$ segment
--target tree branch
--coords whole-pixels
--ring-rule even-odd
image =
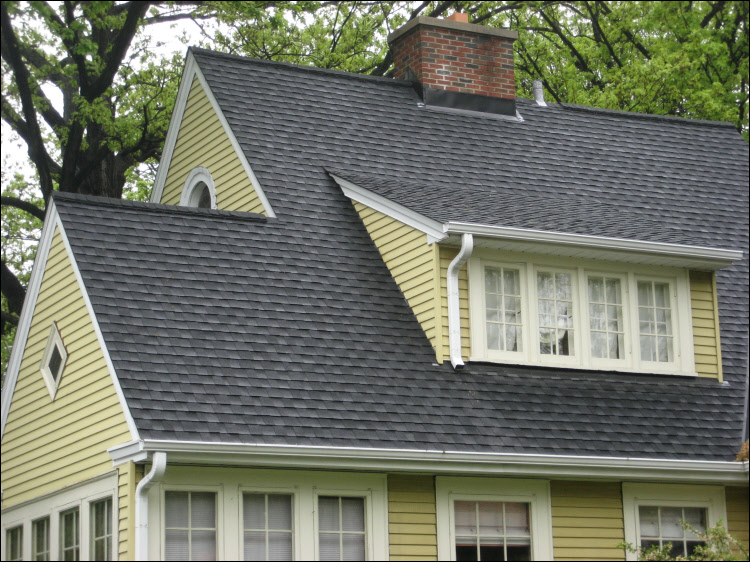
[[[8,305],[9,311],[19,316],[23,306],[23,302],[26,294],[26,290],[13,272],[9,269],[3,260],[0,265],[0,283],[2,286],[2,294],[6,297]]]
[[[45,220],[45,211],[37,206],[33,204],[15,197],[7,196],[0,196],[0,204],[4,206],[10,206],[24,211],[43,221]]]

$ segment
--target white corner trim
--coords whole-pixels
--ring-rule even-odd
[[[36,303],[43,278],[57,220],[57,213],[54,201],[50,200],[47,208],[46,215],[39,241],[30,279],[20,317],[11,353],[6,370],[5,380],[3,385],[0,414],[1,418],[0,439],[3,435],[12,400],[14,391],[26,345]]]
[[[386,198],[372,192],[334,174],[329,172],[331,176],[341,188],[345,196],[403,223],[426,234],[429,245],[446,238],[442,223],[428,218]]]
[[[748,486],[748,462],[740,462],[647,459],[643,458],[497,453],[450,452],[437,450],[409,450],[369,448],[280,445],[263,445],[244,443],[199,442],[151,439],[125,443],[108,450],[115,465],[144,458],[143,455],[159,451],[167,452],[174,463],[180,462],[211,465],[232,464],[238,466],[257,466],[340,470],[428,472],[442,474],[523,476],[529,478],[589,478],[605,480],[650,480],[707,483]]]
[[[130,432],[132,439],[138,439],[139,434],[125,398],[114,368],[107,346],[102,333],[95,313],[69,241],[59,215],[56,214],[55,221],[58,227],[80,290],[86,306],[93,327],[103,355],[114,387]]]
[[[461,269],[471,256],[473,249],[473,234],[462,234],[462,245],[460,251],[451,262],[447,270],[448,327],[449,331],[449,339],[450,359],[454,369],[464,365],[462,358],[461,323],[460,314],[459,287],[459,273]]]
[[[150,202],[159,203],[161,199],[170,164],[174,151],[193,80],[197,77],[242,165],[255,190],[258,197],[268,217],[275,218],[276,216],[258,180],[250,166],[240,145],[209,86],[192,53],[189,51],[172,116],[165,141],[163,153],[157,172]]]
[[[191,206],[194,190],[200,183],[204,183],[207,187],[210,193],[211,199],[211,209],[217,209],[217,200],[216,196],[215,183],[209,170],[202,166],[197,166],[191,170],[184,184],[179,205],[182,206]]]
[[[480,237],[499,238],[529,242],[538,242],[644,253],[680,257],[700,259],[727,266],[743,257],[742,251],[697,246],[632,240],[600,236],[583,235],[509,227],[502,227],[480,224],[449,221],[443,225],[443,229],[446,234],[460,234],[469,233]]]

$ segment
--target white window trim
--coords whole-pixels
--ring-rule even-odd
[[[2,510],[2,550],[4,559],[6,546],[6,530],[23,524],[23,552],[25,561],[30,559],[32,550],[31,537],[32,539],[31,522],[48,516],[50,520],[50,533],[49,537],[50,553],[50,560],[61,560],[60,537],[60,513],[75,507],[79,507],[79,546],[80,560],[91,560],[90,543],[90,509],[91,503],[107,498],[112,498],[112,551],[113,561],[118,559],[118,480],[116,471],[72,487]]]
[[[625,542],[637,547],[639,543],[639,509],[640,505],[649,506],[672,507],[695,507],[707,509],[707,526],[712,527],[722,520],[726,529],[727,519],[725,497],[725,490],[723,486],[684,485],[676,484],[654,484],[632,483],[624,482],[622,486]],[[635,553],[627,552],[626,559],[636,561],[637,557]]]
[[[453,502],[457,500],[515,502],[530,503],[530,524],[532,552],[532,560],[553,560],[552,537],[552,527],[550,486],[547,480],[474,477],[436,477],[436,497],[438,552],[438,560],[455,560],[455,528],[453,510]]]
[[[166,472],[164,480],[149,491],[149,560],[164,560],[164,491],[205,491],[217,493],[217,556],[221,559],[241,560],[243,551],[242,493],[287,493],[293,495],[293,552],[295,560],[318,559],[317,516],[317,495],[333,495],[365,498],[366,552],[368,560],[388,560],[388,521],[387,478],[386,474],[329,472],[306,472],[291,470],[245,469],[173,466]]]
[[[508,363],[537,366],[542,365],[601,371],[605,370],[653,374],[696,376],[693,342],[691,302],[688,270],[570,258],[559,258],[543,255],[504,254],[505,260],[499,261],[497,251],[480,249],[475,251],[468,265],[469,297],[469,315],[471,334],[470,360]],[[522,286],[523,352],[498,352],[487,349],[484,304],[484,270],[486,266],[514,267],[520,269]],[[567,271],[574,274],[574,327],[575,357],[540,355],[539,346],[536,276],[538,271]],[[588,276],[604,275],[621,278],[625,334],[625,357],[620,360],[591,358],[587,283]],[[637,298],[637,280],[651,280],[669,283],[672,309],[672,326],[674,337],[674,362],[666,363],[641,361]]]
[[[64,371],[68,356],[67,351],[65,347],[56,322],[53,322],[50,331],[47,342],[40,365],[40,369],[45,383],[49,392],[51,400],[54,400]],[[48,366],[52,353],[56,347],[61,356],[61,363],[59,372],[56,378]]]
[[[211,197],[211,209],[217,209],[217,199],[215,185],[214,181],[210,172],[207,168],[199,166],[192,169],[187,178],[184,184],[180,200],[180,206],[190,206],[193,193],[197,186],[203,183],[207,186]]]

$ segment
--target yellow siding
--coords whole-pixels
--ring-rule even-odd
[[[388,476],[389,546],[390,560],[437,560],[436,507],[434,477],[425,475],[392,475]]]
[[[3,507],[7,507],[91,478],[111,470],[113,465],[105,449],[131,440],[131,436],[84,301],[60,234],[55,231],[24,352],[2,443],[2,469]],[[53,320],[57,322],[68,356],[62,378],[54,402],[50,397],[39,368]]]
[[[750,497],[748,487],[726,487],[726,498],[727,518],[726,525],[729,532],[733,537],[741,541],[746,549],[750,549]]]
[[[415,229],[357,202],[353,202],[355,207],[387,266],[411,307],[434,348],[437,346],[435,319],[435,249],[429,245],[425,234]]]
[[[442,354],[446,359],[450,357],[448,321],[447,284],[447,271],[451,262],[458,253],[459,248],[440,247],[440,286],[441,314],[440,319],[442,326]],[[469,307],[468,268],[465,264],[459,272],[459,297],[461,326],[462,354],[464,362],[468,360],[471,347],[470,340]]]
[[[128,462],[118,467],[118,518],[119,522],[118,529],[118,560],[134,560],[135,531],[135,492],[136,486],[143,476],[143,466]]]
[[[170,163],[160,203],[178,205],[184,185],[191,170],[198,166],[206,167],[210,172],[215,183],[218,209],[260,213],[265,214],[262,204],[234,148],[198,79],[194,78]]]
[[[690,284],[696,369],[699,376],[722,379],[718,309],[716,294],[715,274],[710,272],[690,271]]]
[[[624,541],[624,530],[621,488],[619,483],[607,483],[551,481],[551,498],[553,533],[554,560],[625,560],[623,549],[616,548],[618,544]]]

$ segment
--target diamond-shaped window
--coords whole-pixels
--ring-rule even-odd
[[[68,355],[61,336],[57,327],[56,323],[53,323],[50,332],[45,350],[41,360],[40,368],[42,375],[51,397],[54,400],[65,366]]]

